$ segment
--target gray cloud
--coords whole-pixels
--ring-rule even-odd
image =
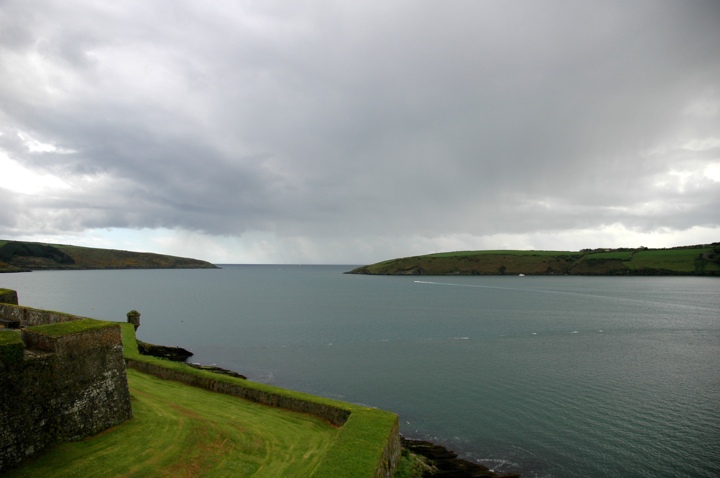
[[[480,236],[585,230],[616,224],[643,231],[720,226],[715,206],[720,198],[720,183],[702,175],[703,168],[720,162],[720,106],[720,3],[707,1],[667,2],[378,2],[328,5],[320,2],[252,3],[138,2],[104,5],[96,2],[44,0],[36,2],[4,1],[0,12],[0,150],[24,167],[64,178],[72,188],[22,198],[25,220],[0,217],[0,234],[66,233],[98,228],[175,228],[215,235],[241,235],[255,231],[319,241],[368,236],[382,249],[383,237]],[[61,151],[28,151],[27,136]],[[691,141],[711,141],[705,148],[686,148]]]

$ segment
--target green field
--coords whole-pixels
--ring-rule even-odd
[[[718,271],[718,263],[716,262],[699,260],[699,253],[694,249],[673,249],[671,250],[648,250],[640,251],[634,255],[629,266],[635,269],[640,270],[644,268],[660,268],[689,273],[707,271]],[[704,253],[709,251],[701,251]]]
[[[93,476],[102,477],[175,477],[196,476],[217,477],[238,476],[247,477],[310,476],[337,438],[339,430],[315,417],[252,403],[227,395],[212,392],[128,370],[128,377],[133,404],[134,419],[94,437],[80,442],[61,444],[31,463],[5,475],[12,478],[48,476],[79,477]]]

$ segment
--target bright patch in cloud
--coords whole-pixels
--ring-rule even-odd
[[[21,132],[17,132],[18,137],[23,141],[29,152],[34,153],[48,153],[71,154],[75,151],[69,149],[61,148],[51,144],[42,142],[34,138],[27,133]]]
[[[35,172],[23,166],[9,157],[0,150],[0,169],[3,173],[0,177],[0,187],[19,193],[30,194],[36,194],[44,191],[71,188],[68,184],[59,178],[53,175]]]
[[[683,149],[690,151],[703,151],[720,147],[720,138],[705,138],[703,139],[698,139],[692,140],[683,145]]]
[[[706,166],[703,172],[704,176],[715,182],[720,182],[720,163],[714,163]]]

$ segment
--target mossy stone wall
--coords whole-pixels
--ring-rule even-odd
[[[381,459],[376,470],[375,478],[388,478],[392,477],[396,468],[401,455],[402,447],[399,428],[399,422],[396,420],[395,424],[389,434],[387,442],[382,454]]]
[[[0,317],[17,320],[24,326],[30,326],[50,324],[74,321],[84,319],[82,317],[64,313],[27,307],[6,303],[0,303]]]
[[[62,426],[58,431],[58,439],[63,440],[74,440],[93,435],[132,417],[119,324],[108,323],[106,327],[92,329],[71,334],[48,337],[30,328],[23,331],[26,346],[30,349],[50,352],[55,358],[53,369],[53,398],[58,405],[58,419]],[[35,347],[42,342],[43,347]]]
[[[18,305],[18,298],[16,290],[6,289],[0,288],[0,303],[5,303]]]
[[[25,346],[19,333],[15,331],[0,331],[0,363],[10,365],[21,363],[24,357],[24,352]]]
[[[56,442],[56,429],[58,425],[54,412],[54,397],[47,395],[47,384],[53,381],[54,358],[49,353],[31,358],[20,363],[8,364],[0,361],[0,429],[0,473],[19,464]]]
[[[175,381],[212,391],[242,398],[258,403],[303,413],[307,413],[323,419],[335,426],[343,426],[350,414],[350,410],[321,403],[317,403],[286,395],[279,394],[242,386],[238,384],[201,376],[197,374],[172,369],[144,361],[127,358],[127,366],[141,372],[151,374],[163,379]]]

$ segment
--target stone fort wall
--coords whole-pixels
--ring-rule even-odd
[[[0,330],[0,454],[0,473],[16,466],[59,441],[79,440],[119,424],[132,417],[132,413],[119,324],[100,321],[9,304],[0,304],[0,319],[7,319],[11,327],[17,319],[22,328],[18,330]],[[0,289],[0,300],[10,296]]]

